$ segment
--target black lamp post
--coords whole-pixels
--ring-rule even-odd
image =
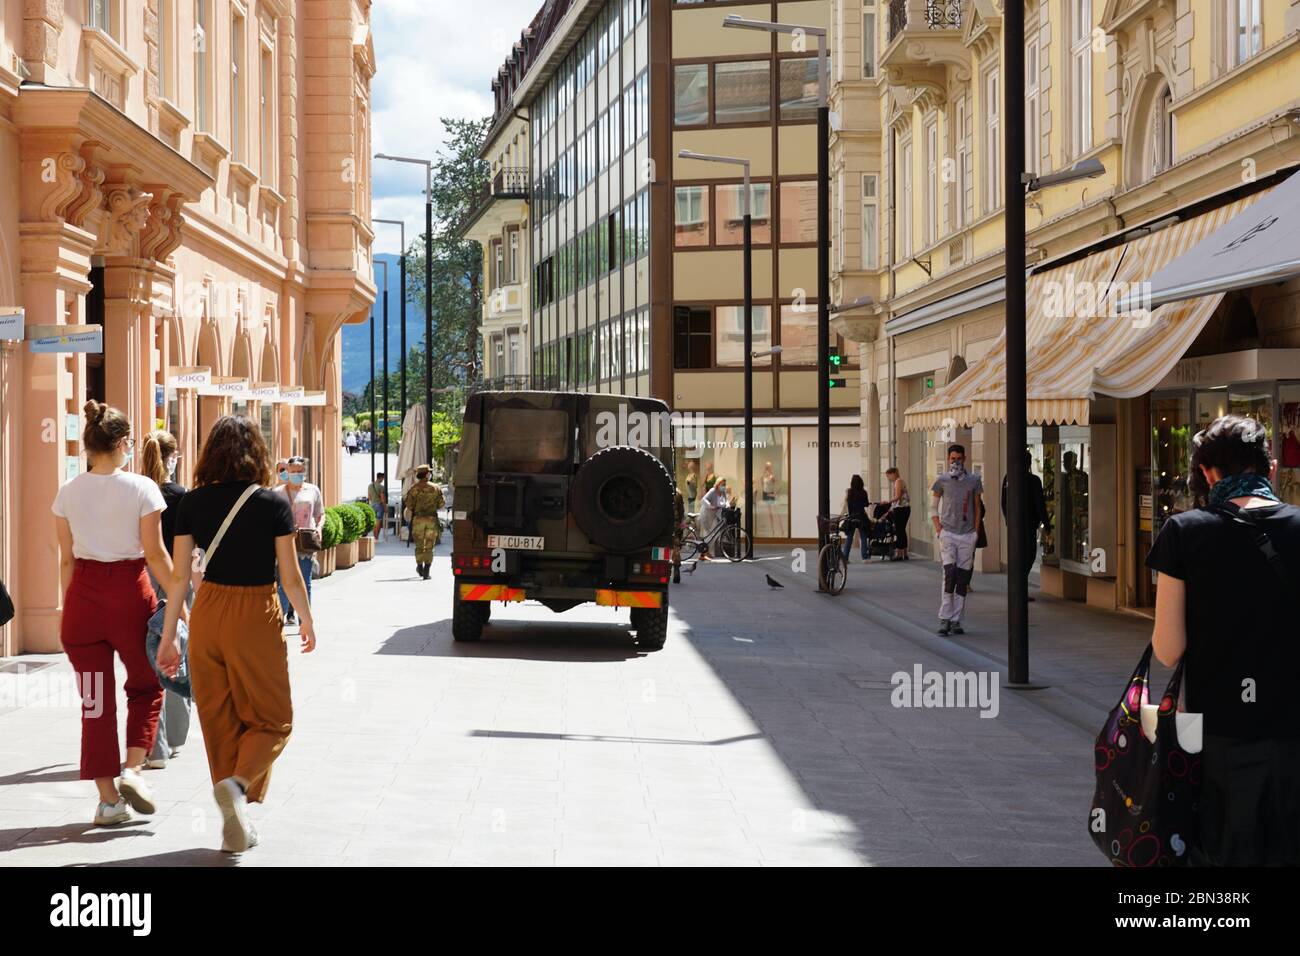
[[[407,370],[406,305],[407,294],[405,260],[405,224],[403,220],[381,219],[375,218],[373,222],[400,226],[399,284],[400,302],[399,359],[399,376],[400,415],[403,420],[407,409]]]

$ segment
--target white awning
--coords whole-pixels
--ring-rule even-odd
[[[1285,280],[1300,275],[1300,173],[1295,173],[1187,252],[1151,276],[1144,288],[1124,297],[1117,305],[1119,312],[1144,308],[1153,310],[1162,304]]]

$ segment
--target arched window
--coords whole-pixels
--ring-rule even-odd
[[[1173,117],[1171,108],[1172,93],[1166,84],[1153,101],[1148,137],[1146,178],[1150,180],[1173,164],[1174,142]]]

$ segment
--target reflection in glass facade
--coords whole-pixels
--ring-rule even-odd
[[[550,387],[647,394],[650,357],[649,286],[649,185],[653,179],[649,158],[648,0],[608,0],[530,105],[532,163],[533,375]]]

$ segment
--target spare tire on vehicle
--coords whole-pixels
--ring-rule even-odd
[[[570,507],[577,525],[596,546],[615,552],[630,552],[643,549],[671,533],[674,487],[671,475],[659,459],[645,450],[629,446],[617,446],[600,450],[579,468],[571,484]]]

